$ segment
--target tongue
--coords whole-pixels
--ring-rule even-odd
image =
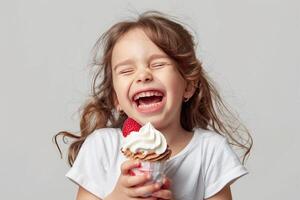
[[[156,103],[161,101],[162,97],[158,96],[152,96],[150,97],[143,97],[139,99],[139,105],[143,105]]]

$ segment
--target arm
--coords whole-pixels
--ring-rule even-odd
[[[231,192],[230,188],[230,184],[226,185],[223,189],[213,196],[205,200],[232,200]]]
[[[83,188],[79,186],[79,187],[76,200],[103,200],[99,198],[94,195]]]

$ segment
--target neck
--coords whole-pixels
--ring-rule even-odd
[[[172,152],[172,157],[176,155],[183,149],[187,146],[193,135],[191,132],[189,132],[183,129],[180,123],[172,123],[172,125],[167,126],[164,128],[160,128],[159,131],[162,132],[165,137],[167,141],[167,143]]]
[[[184,130],[181,125],[180,122],[178,123],[174,123],[170,124],[167,126],[160,129],[159,131],[162,132],[166,139],[168,144],[171,146],[187,136],[188,131]]]

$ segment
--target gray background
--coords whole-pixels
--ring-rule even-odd
[[[271,199],[276,200],[297,198],[300,189],[299,132],[300,90],[299,71],[299,44],[300,26],[299,1],[285,0],[236,0],[218,1],[214,0],[198,1],[116,1],[81,1],[13,0],[0,3],[0,56],[0,89],[1,93],[0,104],[1,142],[0,189],[1,199],[75,199],[76,186],[63,176],[68,169],[66,162],[60,159],[55,147],[51,142],[51,137],[60,130],[78,131],[79,127],[78,109],[89,94],[91,75],[87,66],[91,48],[98,37],[113,23],[125,17],[135,16],[134,13],[150,9],[156,9],[176,16],[195,30],[199,44],[197,51],[207,70],[217,83],[224,97],[252,132],[255,144],[251,157],[247,164],[250,174],[237,181],[233,186],[233,196],[237,199],[249,200],[256,199],[262,200]]]

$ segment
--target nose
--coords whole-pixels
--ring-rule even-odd
[[[148,68],[142,68],[144,69],[140,69],[137,75],[136,81],[138,82],[142,82],[142,83],[151,81],[153,80],[153,76],[151,70]]]

